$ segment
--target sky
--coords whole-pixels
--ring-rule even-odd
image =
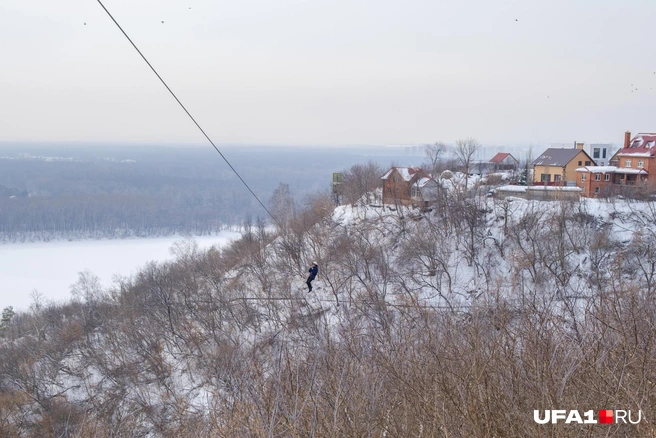
[[[656,13],[654,0],[445,0],[365,0],[238,0],[102,0],[105,5],[215,143],[314,145],[384,144],[420,144],[474,137],[484,144],[538,145],[579,141],[622,143],[624,131],[641,132],[656,131],[652,102],[656,97],[656,64],[649,24]],[[200,144],[206,141],[100,6],[97,0],[2,0],[0,8],[0,141],[113,142],[117,143],[154,142]]]

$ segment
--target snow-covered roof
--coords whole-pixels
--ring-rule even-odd
[[[395,169],[393,168],[389,170],[380,178],[384,180],[388,178],[392,174]]]
[[[421,178],[416,182],[416,184],[418,187],[423,187],[430,179],[425,177]]]
[[[631,140],[628,146],[617,152],[617,156],[651,157],[656,156],[656,133],[639,133]]]
[[[648,174],[647,170],[642,169],[626,168],[616,168],[618,169],[614,172],[616,173],[623,174]]]
[[[643,148],[635,148],[637,149],[633,150],[630,148],[626,148],[619,151],[618,154],[619,156],[642,157],[648,158],[654,155],[654,152],[645,151],[645,149]]]
[[[653,148],[656,144],[656,133],[638,133],[631,141],[628,148],[642,148],[649,149]]]
[[[614,173],[618,167],[614,166],[585,166],[576,169],[577,172],[603,173]]]
[[[527,190],[556,191],[579,192],[583,190],[579,187],[571,186],[528,186],[508,185],[504,185],[506,186],[501,186],[493,190],[499,191],[510,192],[526,192]]]
[[[494,190],[509,192],[526,192],[527,187],[526,186],[512,185],[505,185],[497,188]]]
[[[526,190],[539,190],[556,191],[579,192],[583,191],[582,190],[581,188],[572,186],[530,186],[526,188],[528,189]]]
[[[408,182],[413,178],[415,174],[422,171],[422,169],[413,167],[393,167],[385,173],[385,174],[380,178],[384,180],[389,178],[395,170],[399,173],[404,180]]]
[[[416,183],[417,187],[422,188],[427,184],[431,182],[432,182],[436,184],[438,183],[431,178],[425,177],[421,177]]]

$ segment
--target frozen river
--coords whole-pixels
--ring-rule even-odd
[[[47,300],[60,301],[70,298],[70,286],[78,281],[79,272],[87,270],[99,277],[102,285],[106,287],[112,284],[112,279],[115,275],[128,276],[150,261],[164,261],[174,258],[170,250],[174,243],[185,238],[176,235],[175,237],[110,240],[66,241],[5,244],[0,244],[0,310],[8,306],[13,306],[14,310],[26,310],[32,300],[32,294],[35,289]],[[223,245],[240,235],[235,232],[226,231],[214,236],[198,236],[193,238],[200,248],[208,248],[213,245]]]

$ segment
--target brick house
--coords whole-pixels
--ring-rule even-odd
[[[656,184],[656,133],[640,133],[630,140],[631,133],[627,131],[625,135],[624,147],[617,152],[611,159],[611,164],[617,167],[613,184],[628,185],[644,184],[649,183]],[[651,175],[649,169],[652,169]]]
[[[656,186],[656,133],[639,133],[631,140],[631,133],[627,131],[625,135],[623,148],[616,152],[610,160],[610,166],[599,166],[599,168],[590,168],[586,166],[577,169],[578,176],[577,185],[583,189],[583,196],[592,197],[612,195],[623,187],[628,189],[644,187],[648,184]]]
[[[383,204],[392,205],[404,205],[427,206],[435,200],[434,192],[439,184],[420,168],[412,167],[393,167],[381,177],[383,184]]]
[[[576,185],[582,189],[581,195],[587,197],[592,197],[609,196],[611,193],[611,187],[616,167],[614,166],[585,166],[577,169],[579,176],[577,180]]]

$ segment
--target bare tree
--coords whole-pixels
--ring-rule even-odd
[[[295,201],[288,184],[280,183],[277,189],[273,193],[269,201],[269,205],[278,225],[286,229],[290,223],[296,216],[296,210]]]
[[[436,177],[439,172],[445,169],[441,168],[442,161],[442,157],[448,149],[448,145],[443,142],[439,141],[425,146],[425,154],[428,161],[428,171],[432,177]]]
[[[343,173],[343,182],[342,187],[343,193],[347,202],[353,204],[361,200],[364,196],[367,203],[373,201],[372,195],[374,191],[382,186],[381,177],[384,171],[380,165],[372,161],[365,164],[356,164]]]
[[[481,147],[480,143],[474,138],[468,137],[468,138],[456,140],[456,145],[454,151],[456,157],[460,165],[463,167],[465,175],[465,190],[469,189],[468,188],[469,175],[472,165],[475,156]]]

